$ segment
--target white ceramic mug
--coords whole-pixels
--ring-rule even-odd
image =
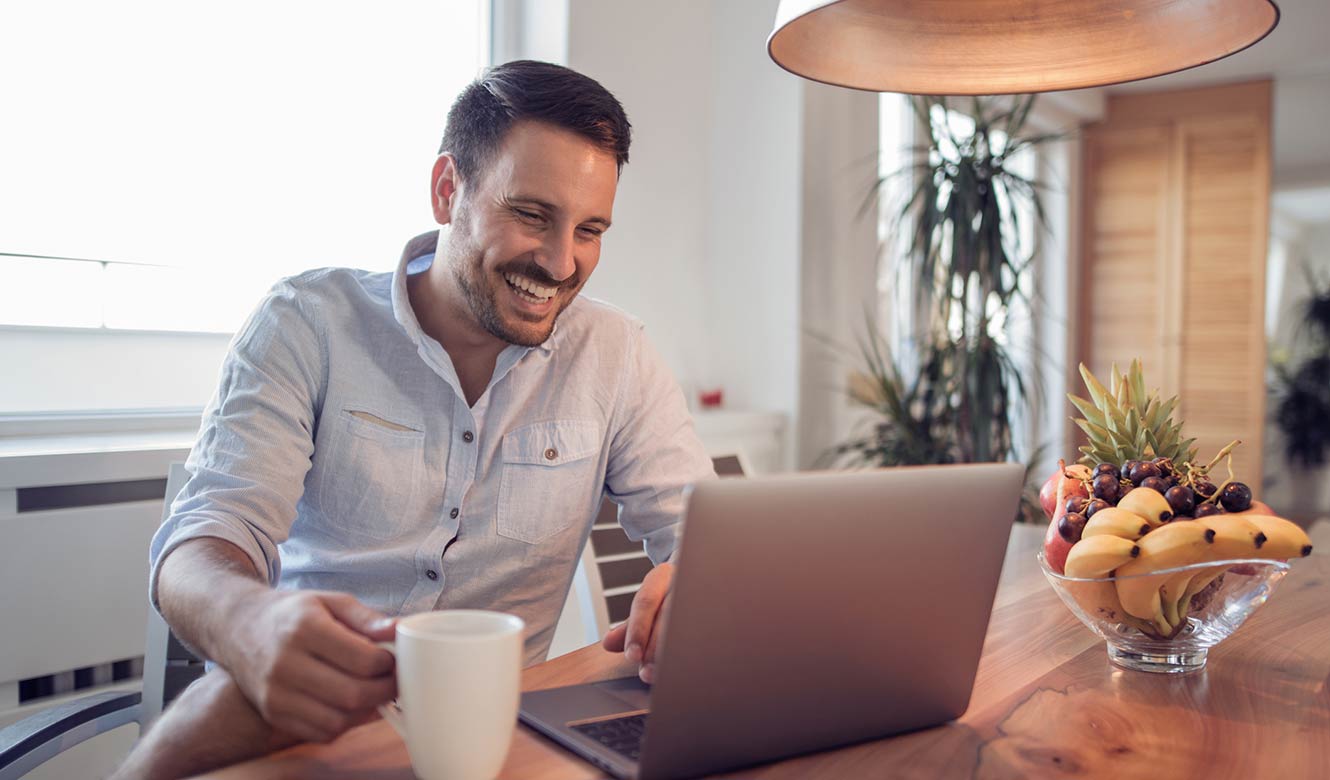
[[[385,718],[405,741],[414,771],[421,780],[492,780],[500,771],[506,759],[515,725],[519,703],[524,623],[519,617],[503,613],[477,610],[447,610],[415,614],[398,621],[395,644],[383,644],[395,653],[398,688],[398,701],[379,709]]]

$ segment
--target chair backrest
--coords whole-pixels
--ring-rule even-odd
[[[142,725],[145,729],[160,715],[162,710],[186,687],[205,672],[204,662],[197,657],[172,634],[168,626],[155,609],[149,608],[143,672]],[[169,470],[162,519],[163,524],[168,518],[175,498],[189,478],[183,463],[172,463]]]
[[[603,501],[593,526],[591,537],[583,553],[574,582],[574,595],[580,603],[583,613],[594,616],[594,632],[587,631],[588,642],[593,642],[613,625],[627,618],[635,594],[652,565],[641,545],[630,540],[618,523],[618,505],[607,498]],[[720,478],[741,477],[748,473],[745,457],[740,452],[712,455],[713,464]]]

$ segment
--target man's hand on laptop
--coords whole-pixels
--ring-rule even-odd
[[[276,591],[236,615],[237,637],[232,649],[240,649],[240,656],[221,659],[249,700],[272,726],[311,741],[329,741],[352,726],[373,718],[376,707],[389,701],[396,695],[393,655],[375,643],[394,639],[395,621],[345,594],[307,591]]]
[[[648,684],[653,682],[655,670],[655,656],[658,642],[663,632],[674,568],[673,563],[662,563],[651,570],[644,579],[632,602],[628,620],[612,629],[607,633],[602,642],[604,649],[613,652],[623,652],[630,661],[639,664],[639,677]]]

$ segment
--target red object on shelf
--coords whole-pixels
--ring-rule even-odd
[[[723,390],[718,388],[713,390],[699,392],[699,402],[702,408],[718,408],[722,406],[723,402]]]

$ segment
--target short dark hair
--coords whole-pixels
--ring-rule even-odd
[[[566,67],[540,61],[518,60],[489,68],[461,92],[449,111],[440,152],[453,155],[460,176],[466,180],[482,167],[498,149],[512,125],[523,120],[545,122],[578,134],[606,152],[614,154],[619,172],[627,161],[631,135],[631,126],[620,102],[597,81]]]

